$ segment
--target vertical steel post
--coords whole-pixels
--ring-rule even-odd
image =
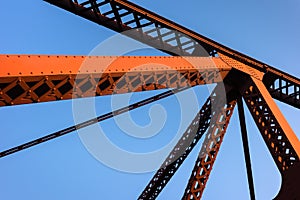
[[[242,98],[240,95],[237,99],[238,109],[240,125],[242,138],[244,154],[245,158],[247,174],[248,182],[249,189],[250,195],[251,200],[255,200],[254,182],[253,179],[251,164],[251,161],[249,147],[248,142],[246,125],[245,120],[244,108]]]

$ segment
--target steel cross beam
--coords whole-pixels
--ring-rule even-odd
[[[0,106],[52,101],[67,99],[107,95],[141,91],[154,90],[168,88],[176,88],[221,82],[231,69],[228,65],[219,58],[199,57],[152,57],[136,56],[132,57],[98,56],[66,56],[10,55],[0,55]]]
[[[195,32],[158,15],[131,2],[122,0],[48,0],[45,1],[62,8],[82,17],[113,30],[118,32],[122,32],[126,35],[137,40],[173,55],[201,55],[203,51],[199,50],[199,44],[203,47],[212,55],[223,54],[233,59],[241,62],[260,71],[265,73],[264,82],[272,97],[295,107],[300,108],[300,81],[299,79],[257,60],[216,42]]]

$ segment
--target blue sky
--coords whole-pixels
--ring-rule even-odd
[[[169,0],[159,2],[135,0],[134,2],[144,7],[230,47],[263,61],[295,76],[300,78],[300,71],[297,65],[300,51],[300,16],[299,11],[300,3],[296,1],[275,2],[270,0],[245,2],[235,0],[225,1],[201,1],[191,0],[174,2]],[[135,199],[140,193],[152,177],[153,173],[134,174],[121,172],[110,168],[102,164],[89,154],[75,132],[66,136],[4,158],[0,159],[0,198],[10,200],[23,198],[28,199]],[[46,54],[87,55],[94,47],[114,34],[113,32],[39,0],[30,0],[26,1],[3,1],[0,8],[0,21],[1,25],[0,40],[0,54]],[[71,101],[63,101],[30,105],[0,108],[1,129],[0,134],[0,151],[8,148],[74,124]],[[248,199],[249,197],[238,122],[237,111],[233,116],[205,192],[202,199]],[[280,176],[250,115],[246,110],[246,115],[255,185],[257,199],[270,199],[275,196],[280,186]],[[130,139],[123,134],[115,125],[113,119],[100,124],[107,133],[112,132],[109,136],[112,141],[127,150],[141,152],[164,146],[174,134],[174,130],[180,122],[180,110],[174,108],[179,103],[173,98],[161,102],[169,117],[165,125],[170,128],[161,131],[157,137],[150,141]],[[180,199],[198,152],[194,151],[189,157],[161,194],[159,199]],[[299,111],[286,105],[278,104],[296,134],[300,137],[299,118]],[[148,112],[150,106],[136,110],[131,113],[133,119],[140,125],[145,125],[149,123]],[[96,99],[97,109],[97,114],[105,113],[111,110],[109,97],[101,97]],[[204,101],[207,92],[206,88],[196,88],[200,106]],[[131,101],[136,101],[156,94],[156,92],[149,92],[144,94],[134,94]],[[193,116],[185,116],[185,127]]]

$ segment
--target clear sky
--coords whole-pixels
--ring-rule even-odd
[[[182,1],[166,0],[157,2],[136,0],[134,2],[157,13],[219,42],[278,68],[300,78],[299,62],[300,42],[300,1],[274,1],[268,0],[247,2],[234,0],[224,1],[200,1],[192,0]],[[155,172],[137,174],[121,172],[110,168],[99,162],[86,150],[76,132],[63,137],[1,159],[0,160],[0,199],[10,200],[21,199],[106,199],[136,199]],[[88,55],[95,46],[115,34],[114,32],[39,0],[17,1],[2,1],[0,8],[0,54],[43,54]],[[0,108],[1,129],[0,134],[0,150],[3,150],[75,124],[74,123],[71,100],[30,105]],[[237,112],[233,116],[213,170],[202,199],[249,199],[248,189]],[[179,118],[180,110],[173,107],[179,103],[175,98],[163,100],[160,105],[164,107],[167,115],[166,126],[157,136],[148,140],[141,140],[129,137],[120,130],[113,120],[100,123],[104,131],[114,143],[128,151],[143,152],[153,151],[166,145],[176,132],[179,123],[186,127],[193,115],[185,116],[183,121]],[[248,111],[246,115],[255,185],[257,199],[271,199],[276,195],[280,187],[280,175]],[[199,144],[161,194],[158,199],[180,199],[182,195],[200,146]],[[286,105],[278,104],[296,134],[300,137],[299,119],[299,111]],[[151,105],[131,113],[133,120],[142,126],[149,123],[148,111]],[[101,97],[96,100],[97,114],[109,112],[111,108],[111,98]],[[158,92],[149,92],[135,95],[130,99],[134,102],[156,94]],[[201,107],[208,90],[200,87],[196,89]],[[188,104],[188,100],[182,102]]]

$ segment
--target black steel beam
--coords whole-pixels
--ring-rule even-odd
[[[248,142],[247,132],[245,119],[244,108],[242,98],[240,95],[237,99],[238,109],[240,125],[242,138],[243,147],[245,159],[247,173],[249,192],[250,190],[250,196],[251,200],[255,200],[255,194],[253,177],[252,172],[251,163],[250,152]]]

